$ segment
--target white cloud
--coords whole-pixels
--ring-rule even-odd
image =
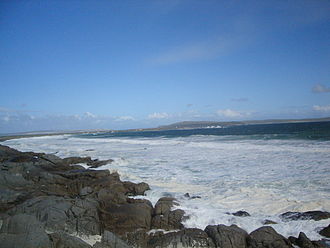
[[[238,111],[230,109],[221,109],[223,110],[219,110],[215,113],[218,113],[216,114],[223,117],[232,118],[238,118],[250,116],[251,114],[250,112],[240,111]]]
[[[134,117],[130,116],[121,116],[117,118],[116,117],[115,121],[133,121],[136,119]]]
[[[161,113],[158,113],[154,112],[156,113],[150,114],[148,115],[148,119],[166,119],[170,117],[170,116],[169,114],[165,112]]]
[[[321,84],[316,84],[312,89],[313,92],[318,93],[325,93],[330,92],[330,88],[325,86]]]
[[[85,112],[84,116],[85,114],[85,117],[92,118],[96,118],[96,115],[93,114],[89,112]]]
[[[313,108],[315,111],[324,112],[330,112],[330,105],[325,106],[315,105],[314,104]]]

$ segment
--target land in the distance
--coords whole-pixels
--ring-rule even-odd
[[[97,132],[101,133],[110,132],[117,132],[154,131],[175,130],[194,129],[213,128],[217,128],[233,126],[244,125],[270,124],[295,123],[320,122],[330,122],[330,116],[325,118],[319,118],[297,119],[277,119],[257,120],[235,121],[187,121],[179,122],[167,125],[160,126],[155,128],[141,128],[122,130],[103,129],[83,130],[78,130],[44,131],[39,131],[18,133],[8,134],[0,134],[0,142],[11,139],[23,138],[43,136],[56,135],[72,134],[93,133]]]

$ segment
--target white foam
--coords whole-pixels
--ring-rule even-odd
[[[250,232],[261,226],[265,219],[270,219],[279,223],[272,226],[284,236],[298,235],[301,230],[309,237],[313,239],[321,239],[317,230],[330,224],[330,220],[316,221],[297,221],[283,222],[277,215],[289,211],[302,211],[317,210],[330,211],[330,165],[330,141],[282,140],[254,140],[241,136],[206,136],[200,135],[176,138],[137,138],[77,138],[67,135],[56,136],[28,138],[4,141],[4,144],[22,151],[28,151],[52,153],[61,157],[76,156],[89,156],[100,159],[114,159],[114,162],[98,168],[118,171],[122,179],[137,182],[146,181],[152,188],[145,197],[155,204],[160,197],[170,195],[176,197],[180,203],[180,208],[184,209],[190,217],[184,224],[188,227],[196,227],[204,229],[208,224],[236,224]],[[250,217],[239,217],[226,214],[242,210],[250,212]],[[192,195],[198,195],[202,199],[189,199],[182,196],[188,192]]]

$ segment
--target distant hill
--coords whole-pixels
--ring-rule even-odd
[[[160,126],[156,129],[159,130],[165,130],[186,129],[210,128],[218,128],[231,126],[238,125],[242,125],[263,124],[267,124],[288,123],[294,123],[315,122],[323,122],[330,121],[330,117],[326,117],[328,118],[324,118],[302,119],[276,119],[262,120],[240,121],[221,122],[213,121],[186,121],[174,123],[169,125]]]

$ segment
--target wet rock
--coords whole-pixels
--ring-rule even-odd
[[[275,224],[279,224],[277,222],[270,220],[267,219],[263,221],[263,225],[268,225]]]
[[[319,233],[323,236],[330,238],[330,225],[328,225],[328,226],[322,229]]]
[[[183,227],[182,222],[184,215],[184,211],[179,209],[173,210],[171,210],[173,206],[177,206],[179,204],[175,202],[175,198],[168,197],[164,197],[159,199],[155,205],[154,214],[152,220],[152,229],[160,229],[169,230],[182,229]]]
[[[145,202],[141,202],[121,204],[117,204],[109,203],[106,207],[101,209],[101,219],[104,225],[105,229],[106,229],[120,235],[124,235],[128,232],[132,232],[136,230],[141,229],[146,231],[150,230],[151,225],[151,221],[153,209],[151,203],[145,200]]]
[[[91,248],[91,245],[90,245],[84,241],[79,238],[63,233],[59,232],[55,233],[53,233],[49,235],[52,242],[53,248]]]
[[[162,215],[167,213],[170,212],[170,211],[173,206],[178,206],[178,203],[176,203],[176,199],[172,197],[163,197],[159,199],[155,205],[155,215]]]
[[[47,230],[54,231],[61,230],[70,233],[75,233],[89,235],[99,235],[101,231],[100,223],[98,215],[98,202],[93,199],[71,199],[53,196],[41,196],[30,199],[10,210],[9,214],[24,213],[35,216],[40,222],[44,224]]]
[[[107,231],[105,231],[102,236],[101,242],[96,242],[93,246],[93,248],[129,248],[128,244],[119,238],[118,236],[111,232]]]
[[[216,247],[212,240],[203,230],[197,229],[185,229],[178,232],[173,232],[165,234],[161,232],[156,233],[150,237],[147,247],[152,248],[160,247],[164,248],[181,247]]]
[[[199,199],[202,197],[198,196],[190,196],[190,194],[189,193],[185,193],[184,196],[185,197],[191,199]]]
[[[246,217],[251,215],[247,212],[245,211],[238,211],[234,213],[232,213],[232,215],[242,217]]]
[[[311,240],[309,240],[307,236],[304,234],[306,233],[300,232],[298,238],[290,237],[289,238],[290,242],[294,244],[295,245],[299,246],[301,248],[314,248],[314,246]]]
[[[248,247],[251,248],[291,248],[292,246],[289,240],[288,240],[281,235],[276,232],[273,228],[268,226],[264,226],[250,233],[250,237],[248,240]]]
[[[152,218],[152,223],[151,228],[154,229],[174,230],[181,229],[184,227],[182,223],[181,223],[183,219],[184,215],[184,211],[180,209],[175,210],[171,211],[161,215],[157,215]]]
[[[136,184],[128,181],[124,181],[123,184],[126,189],[127,189],[127,193],[125,194],[134,196],[139,195],[144,195],[145,193],[145,191],[150,190],[150,188],[148,184],[143,182],[141,183]]]
[[[213,241],[216,247],[231,248],[246,248],[247,246],[247,242],[248,236],[247,232],[240,228],[235,225],[228,226],[222,225],[210,225],[205,228],[205,231],[207,234]]]
[[[52,246],[48,236],[44,230],[43,225],[33,216],[25,214],[18,214],[11,217],[5,219],[2,224],[0,231],[0,247],[13,248],[19,247],[22,248],[51,248]]]
[[[113,160],[112,159],[106,160],[91,159],[91,157],[67,157],[69,158],[64,158],[62,162],[65,164],[70,165],[74,164],[85,163],[92,168],[97,168],[99,167],[113,162]]]
[[[308,211],[306,212],[287,212],[280,215],[280,217],[284,220],[309,220],[311,219],[317,221],[330,218],[330,212],[318,211]]]

